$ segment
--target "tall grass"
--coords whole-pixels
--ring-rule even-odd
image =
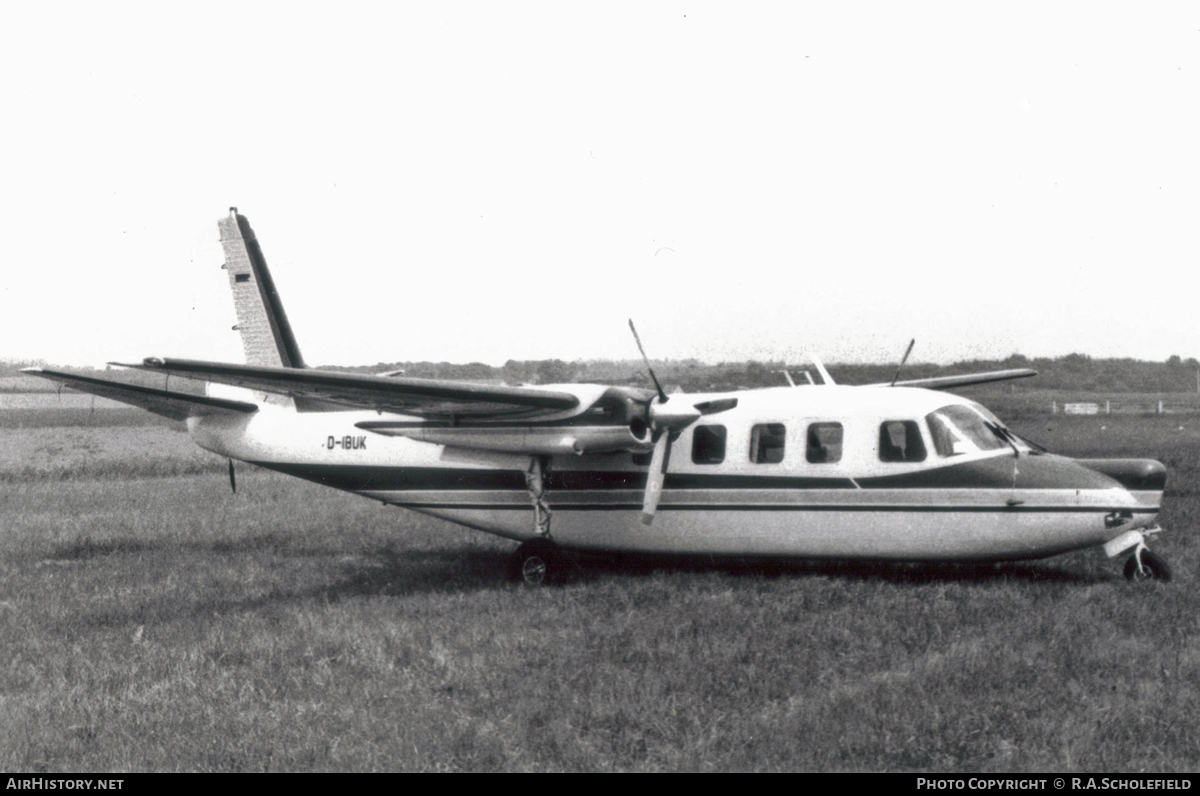
[[[50,396],[46,401],[37,401],[39,405],[26,408],[5,408],[0,411],[0,429],[28,428],[99,427],[169,427],[182,428],[182,424],[132,407],[110,408],[92,408],[73,406],[57,406]]]
[[[0,447],[0,484],[33,480],[51,480],[74,484],[82,479],[108,479],[150,478],[223,472],[227,466],[225,460],[195,446],[179,423],[168,425],[153,425],[137,427],[107,426],[34,427],[9,429],[2,432],[3,443]]]

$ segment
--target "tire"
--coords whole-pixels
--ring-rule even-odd
[[[1127,580],[1134,581],[1150,580],[1169,581],[1171,576],[1170,568],[1163,558],[1148,549],[1143,549],[1141,557],[1144,572],[1139,572],[1136,553],[1128,558],[1124,568],[1124,575]]]
[[[540,540],[523,543],[515,552],[512,573],[513,579],[528,587],[538,587],[558,584],[562,579],[562,559],[557,549],[552,543]]]

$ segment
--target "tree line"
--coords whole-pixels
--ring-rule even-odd
[[[946,365],[911,363],[900,372],[900,380],[951,375],[1012,368],[1030,368],[1038,371],[1038,377],[1004,383],[1005,392],[1048,390],[1115,393],[1180,393],[1200,391],[1200,361],[1174,355],[1161,363],[1127,358],[1097,358],[1074,353],[1054,358],[1029,358],[1016,353],[1002,360],[969,360]],[[375,373],[403,370],[405,376],[514,384],[549,384],[579,382],[652,386],[642,360],[548,360],[510,360],[502,365],[416,361],[381,363],[369,366],[321,366],[348,372]],[[819,382],[815,368],[807,364],[761,361],[705,363],[695,359],[653,361],[653,367],[665,387],[693,392],[784,386],[786,382],[785,369],[798,384],[807,384],[806,371]],[[865,384],[892,381],[897,363],[862,364],[830,362],[826,367],[840,384]],[[163,374],[112,370],[109,375],[131,383],[163,385]],[[21,367],[48,366],[44,361],[0,360],[0,377],[18,377]],[[183,389],[187,380],[174,379],[171,389]],[[96,372],[89,369],[65,368],[82,372]]]
[[[1096,358],[1076,353],[1064,356],[1029,358],[1016,353],[1002,360],[968,360],[945,365],[918,363],[907,364],[900,374],[900,380],[955,375],[1001,369],[1028,368],[1038,371],[1038,377],[1005,383],[1005,391],[1059,390],[1083,392],[1174,393],[1198,391],[1200,383],[1200,360],[1174,355],[1162,363],[1128,358]],[[406,376],[502,382],[509,384],[547,384],[580,382],[650,386],[650,379],[641,360],[583,360],[569,361],[555,360],[510,360],[500,367],[477,363],[398,362],[348,368],[357,372],[381,372],[403,369]],[[807,383],[806,371],[819,382],[814,366],[776,361],[756,361],[705,363],[695,359],[651,361],[663,384],[689,391],[709,391],[786,385],[785,369],[797,384]],[[896,373],[897,363],[865,364],[830,362],[826,367],[837,382],[847,384],[890,382]]]

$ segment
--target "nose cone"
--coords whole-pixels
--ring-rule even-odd
[[[1112,481],[1124,489],[1134,503],[1129,511],[1115,511],[1105,519],[1107,530],[1112,534],[1133,528],[1150,526],[1155,521],[1160,507],[1166,480],[1166,468],[1161,462],[1147,459],[1108,459],[1104,460],[1076,460],[1079,465]]]
[[[1127,488],[1111,475],[1093,467],[1088,466],[1088,462],[1053,454],[1020,457],[1019,462],[1015,462],[1012,457],[996,459],[994,465],[1002,470],[1005,460],[1018,469],[1015,484],[1016,489],[1049,490],[1061,490],[1106,491],[1118,488]]]
[[[1166,469],[1162,463],[1155,460],[1143,459],[1078,459],[1078,463],[1094,471],[1102,474],[1116,481],[1130,492],[1161,492],[1165,489]]]

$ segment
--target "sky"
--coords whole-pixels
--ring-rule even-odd
[[[832,362],[896,362],[914,337],[913,361],[1085,354],[1155,360],[1200,355],[1200,5],[1193,3],[710,3],[412,2],[206,3],[33,3],[5,5],[0,37],[2,283],[0,287],[0,356],[79,366],[163,356],[242,361],[215,222],[236,205],[257,232],[307,362],[352,365],[411,360],[502,363],[509,359],[636,358],[626,319],[633,318],[653,359],[802,361],[808,350]]]

